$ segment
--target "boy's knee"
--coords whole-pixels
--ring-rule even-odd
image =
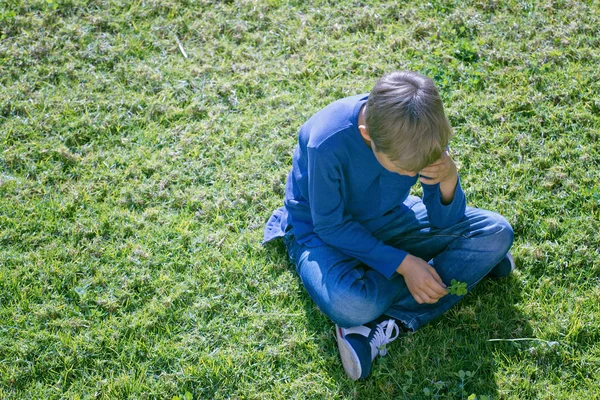
[[[488,218],[488,227],[490,235],[489,236],[492,241],[493,246],[499,253],[506,254],[512,245],[514,238],[514,232],[512,227],[508,221],[502,216],[496,213],[490,212]]]
[[[510,248],[513,242],[514,238],[514,231],[512,227],[508,221],[503,217],[499,215],[498,228],[499,242],[506,248],[506,252]]]
[[[366,324],[376,319],[382,315],[385,309],[374,301],[360,296],[341,296],[336,299],[332,299],[331,309],[332,311],[330,316],[333,321],[340,326],[347,328]]]

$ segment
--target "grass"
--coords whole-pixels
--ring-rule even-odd
[[[243,1],[5,0],[0,3],[0,398],[184,398],[211,399],[305,398],[592,399],[600,398],[600,235],[600,99],[600,5],[591,1],[349,1]],[[271,210],[280,205],[298,128],[313,113],[336,98],[368,91],[381,74],[396,69],[412,69],[431,76],[439,87],[456,134],[452,145],[470,205],[502,212],[517,232],[513,250],[519,269],[510,279],[484,282],[449,314],[391,345],[388,357],[377,359],[372,376],[364,382],[349,382],[339,363],[331,323],[311,304],[280,244],[261,248],[262,227]]]

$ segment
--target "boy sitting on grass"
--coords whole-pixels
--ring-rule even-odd
[[[314,302],[336,325],[336,334],[343,367],[352,380],[368,377],[374,357],[386,354],[385,346],[403,332],[415,330],[447,311],[460,300],[461,296],[449,294],[446,286],[454,279],[466,283],[469,291],[486,275],[499,277],[508,275],[515,265],[508,251],[513,242],[513,229],[503,217],[493,212],[467,207],[456,166],[446,148],[453,133],[433,80],[414,72],[393,72],[380,78],[370,94],[350,97],[336,101],[318,112],[301,127],[291,170],[287,179],[284,207],[274,211],[265,228],[265,242],[281,236],[307,291]],[[409,195],[410,189],[419,180],[423,190],[423,199]]]

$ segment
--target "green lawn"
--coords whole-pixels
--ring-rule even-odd
[[[595,1],[341,1],[0,0],[0,399],[120,398],[273,399],[474,399],[600,399],[600,4]],[[348,381],[339,361],[331,323],[311,303],[279,243],[262,248],[262,226],[272,210],[280,205],[299,126],[317,110],[337,98],[368,91],[381,74],[397,69],[411,69],[431,76],[438,85],[456,135],[451,145],[470,205],[503,213],[516,230],[513,251],[519,270],[507,280],[485,281],[444,317],[389,346],[389,355],[376,361],[371,378],[361,382]]]

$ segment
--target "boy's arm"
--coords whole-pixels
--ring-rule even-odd
[[[466,207],[466,198],[461,186],[455,163],[446,150],[440,159],[419,172],[421,176],[420,179],[423,189],[423,201],[427,209],[428,215],[431,223],[440,228],[450,227],[458,222],[463,218]]]
[[[393,276],[399,266],[407,255],[405,251],[387,245],[373,236],[368,230],[346,213],[340,190],[340,183],[344,178],[340,165],[333,152],[308,148],[308,196],[315,233],[326,243],[359,260],[376,270],[389,279]]]
[[[451,226],[459,221],[464,215],[466,207],[466,200],[460,184],[456,166],[446,150],[439,159],[419,172],[423,190],[423,201],[427,209],[430,222],[434,225],[441,228]],[[410,292],[418,303],[436,303],[439,299],[447,294],[447,288],[434,268],[424,260],[408,254],[396,271],[403,276]]]

